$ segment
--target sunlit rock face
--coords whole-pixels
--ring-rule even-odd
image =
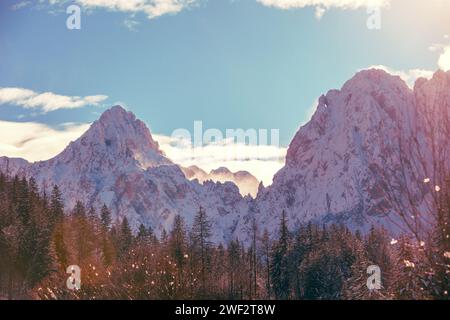
[[[231,172],[228,168],[222,167],[212,170],[208,173],[196,166],[190,166],[190,167],[182,169],[188,179],[192,180],[196,179],[202,184],[206,181],[210,180],[216,182],[233,182],[239,187],[240,193],[244,196],[248,195],[252,197],[256,197],[258,189],[260,182],[253,175],[246,171]]]
[[[442,171],[449,168],[450,72],[437,72],[431,80],[419,79],[412,91],[400,78],[379,70],[367,70],[357,74],[339,90],[332,90],[320,97],[316,112],[309,123],[300,128],[289,146],[285,166],[276,174],[272,185],[266,188],[250,175],[243,172],[233,173],[224,167],[207,173],[198,168],[181,168],[166,157],[146,126],[131,113],[118,106],[106,111],[83,136],[70,144],[61,154],[47,161],[30,163],[22,159],[0,158],[0,170],[12,175],[17,174],[35,178],[40,187],[49,192],[56,183],[64,194],[66,207],[70,210],[78,200],[98,208],[105,203],[110,207],[117,221],[126,215],[135,229],[141,223],[152,228],[158,233],[171,228],[175,215],[181,214],[190,226],[200,206],[205,208],[213,226],[213,242],[225,243],[235,238],[250,242],[252,224],[255,220],[260,231],[267,229],[272,233],[277,231],[282,210],[286,211],[291,230],[306,222],[329,223],[343,223],[353,229],[366,230],[372,225],[383,225],[393,232],[400,230],[405,222],[399,218],[399,209],[403,208],[406,213],[424,209],[431,190],[442,183]],[[244,197],[241,182],[248,182],[255,198]]]
[[[394,232],[405,230],[403,218],[399,219],[399,209],[413,212],[426,207],[426,198],[432,188],[424,185],[424,178],[429,177],[434,184],[442,183],[439,168],[448,164],[449,152],[450,72],[437,72],[431,80],[419,79],[413,91],[398,77],[392,76],[381,70],[369,70],[358,73],[339,90],[332,90],[320,97],[316,112],[309,123],[300,128],[289,146],[285,167],[275,175],[273,184],[259,192],[252,214],[261,226],[267,226],[270,232],[276,231],[281,210],[287,211],[291,227],[311,221],[321,223],[343,223],[354,229],[367,230],[372,225],[383,225]],[[249,226],[241,226],[244,231]]]

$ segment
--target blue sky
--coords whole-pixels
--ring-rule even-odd
[[[300,125],[309,119],[313,105],[318,96],[333,88],[338,88],[358,70],[374,65],[382,65],[407,75],[411,69],[433,71],[438,68],[438,60],[450,43],[449,0],[390,0],[390,7],[381,8],[381,30],[369,30],[366,26],[368,15],[365,7],[339,7],[339,3],[354,0],[335,0],[335,6],[329,7],[320,19],[316,17],[317,7],[309,6],[307,0],[234,0],[205,0],[187,4],[175,13],[167,13],[150,19],[145,11],[103,6],[83,6],[81,30],[67,30],[65,7],[77,1],[31,1],[1,0],[0,5],[0,88],[22,88],[38,93],[48,92],[69,97],[108,96],[90,105],[81,103],[79,108],[46,111],[0,99],[0,120],[7,122],[30,122],[53,126],[65,123],[88,123],[94,121],[106,107],[121,101],[159,135],[169,135],[176,128],[192,129],[194,120],[202,120],[206,128],[249,128],[280,129],[281,145],[287,146]],[[293,3],[296,8],[277,9],[277,1],[282,4]],[[77,3],[88,3],[96,0],[81,0]]]

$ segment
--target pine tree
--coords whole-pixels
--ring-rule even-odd
[[[98,218],[96,209],[92,206],[91,205],[88,211],[87,216],[90,221],[95,221],[96,223]]]
[[[118,252],[119,243],[117,227],[113,226],[109,231],[102,226],[102,239],[101,250],[103,263],[107,266],[111,265]]]
[[[16,269],[21,275],[25,286],[30,287],[36,284],[50,272],[51,261],[50,250],[50,230],[46,218],[45,206],[39,197],[39,193],[34,179],[27,180],[23,178],[18,185],[20,196],[16,199],[22,203],[17,206],[19,213],[18,228],[20,231],[20,235],[18,239],[17,262]]]
[[[287,227],[286,214],[284,210],[283,210],[281,218],[278,241],[275,243],[272,254],[271,265],[271,276],[273,291],[277,299],[284,300],[290,298],[290,276],[288,271],[289,269],[288,248],[289,250],[289,232]]]
[[[104,203],[100,211],[100,225],[101,247],[102,259],[106,266],[108,266],[112,264],[115,249],[113,244],[114,234],[116,229],[112,230],[111,225],[112,220],[110,211],[106,205]]]
[[[150,236],[149,232],[145,226],[143,225],[145,224],[140,224],[139,229],[138,227],[138,232],[136,237],[138,241],[142,242],[146,242],[149,240],[149,236]]]
[[[255,218],[254,220],[253,218],[252,225],[252,245],[250,249],[250,253],[251,253],[250,257],[251,271],[251,279],[250,286],[252,289],[250,293],[250,296],[252,296],[256,299],[258,293],[257,282],[257,275],[258,277],[257,268],[257,249],[258,229]]]
[[[125,217],[124,217],[121,224],[120,228],[119,243],[119,256],[123,256],[127,253],[131,246],[133,242],[133,235],[127,218]]]
[[[211,223],[208,219],[205,211],[201,206],[195,218],[192,230],[193,237],[197,246],[199,252],[201,267],[202,294],[204,296],[206,289],[206,279],[209,259],[208,254],[211,244],[210,240],[211,234]]]
[[[186,260],[185,255],[187,250],[186,229],[184,219],[179,215],[175,216],[173,227],[169,239],[169,249],[170,253],[176,264],[178,281],[178,286],[183,292],[184,288],[184,271]]]
[[[77,201],[72,213],[72,223],[75,241],[76,259],[78,265],[82,265],[91,255],[94,249],[95,233],[94,235],[95,230],[93,224],[96,221],[88,221],[88,217],[86,211],[86,209],[83,203],[79,201]]]
[[[220,244],[215,251],[212,266],[211,274],[216,276],[214,278],[215,280],[211,282],[214,287],[214,299],[226,299],[227,295],[227,283],[228,279],[227,268],[227,260],[225,248],[222,244]]]
[[[393,280],[391,278],[391,274],[393,267],[393,259],[389,245],[389,238],[387,237],[387,233],[384,228],[378,229],[372,226],[366,241],[365,248],[366,253],[367,251],[367,257],[370,264],[379,266],[383,273],[383,285],[385,288],[389,288]]]
[[[239,241],[232,240],[228,246],[228,271],[229,285],[228,283],[229,291],[229,299],[238,299],[240,290],[239,275],[241,271],[239,268],[241,264],[240,247]]]
[[[29,195],[28,182],[23,178],[18,181],[17,187],[18,201],[16,206],[19,219],[19,223],[18,225],[20,232],[18,252],[17,254],[18,260],[17,270],[26,281],[30,274],[30,263],[35,250],[36,245],[37,229],[32,221],[31,206]]]
[[[311,229],[312,235],[311,248],[302,260],[299,269],[299,273],[304,299],[313,300],[332,300],[340,298],[344,280],[349,267],[344,259],[343,260],[341,243],[335,239],[334,231],[332,230],[329,232],[327,228],[320,229],[312,227]]]
[[[62,199],[62,195],[57,185],[54,185],[51,196],[50,209],[50,213],[49,222],[54,225],[59,222],[61,222],[64,217],[64,207]]]
[[[31,210],[31,206],[29,192],[29,188],[27,180],[23,177],[18,182],[17,197],[18,195],[17,202],[17,211],[21,220],[23,226],[27,226],[30,220]]]
[[[47,276],[49,275],[52,269],[53,261],[51,254],[51,232],[46,224],[44,224],[40,217],[43,213],[36,211],[34,211],[35,216],[33,217],[34,221],[30,227],[30,235],[34,236],[33,245],[33,251],[30,256],[29,265],[29,270],[28,279],[30,287],[34,286]]]
[[[65,270],[68,265],[68,253],[67,248],[65,243],[64,216],[64,208],[62,200],[62,195],[57,185],[55,185],[52,191],[50,207],[50,212],[49,223],[53,226],[54,232],[53,238],[54,246],[57,259],[61,269]]]
[[[420,253],[417,246],[413,243],[415,242],[406,236],[401,236],[396,245],[395,258],[393,272],[393,278],[392,291],[395,298],[402,300],[420,300],[426,298],[425,294],[424,285],[421,278],[423,274],[422,265],[423,267],[423,257],[419,257]]]
[[[367,268],[372,264],[369,260],[368,253],[365,249],[363,242],[359,239],[353,239],[353,251],[356,257],[355,261],[351,267],[351,277],[345,281],[343,289],[342,298],[346,300],[383,300],[388,298],[387,292],[383,285],[384,280],[383,273],[381,273],[382,289],[369,289],[367,285],[369,274],[367,274]],[[380,266],[381,271],[383,272],[383,270]]]
[[[111,214],[106,204],[104,204],[101,209],[101,222],[103,227],[106,231],[110,230],[112,221]]]
[[[72,216],[78,219],[86,219],[87,215],[86,214],[86,210],[84,205],[81,201],[77,201],[75,206],[72,212]]]
[[[162,231],[161,232],[160,243],[164,248],[168,243],[169,237],[166,229],[164,227]]]
[[[307,232],[306,226],[301,226],[296,233],[295,240],[291,254],[290,260],[292,265],[292,271],[293,275],[292,280],[292,284],[295,285],[295,295],[296,299],[303,299],[303,288],[301,284],[300,273],[299,267],[310,249],[311,234]]]
[[[267,229],[265,229],[261,240],[262,244],[262,256],[265,262],[265,274],[266,290],[267,298],[270,299],[271,297],[271,277],[270,272],[271,268],[270,261],[270,249],[271,247],[269,234]]]

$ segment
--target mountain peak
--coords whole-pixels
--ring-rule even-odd
[[[449,79],[450,77],[450,70],[446,71],[440,69],[438,70],[434,73],[433,78],[442,78]]]
[[[297,132],[288,149],[286,160],[287,166],[301,167],[313,159],[300,159],[306,154],[310,154],[313,144],[319,141],[327,145],[339,133],[341,139],[347,139],[351,143],[355,144],[356,135],[352,134],[353,129],[360,131],[365,136],[378,133],[376,127],[382,125],[388,125],[397,126],[399,119],[406,119],[405,115],[408,111],[408,106],[415,104],[413,92],[399,76],[392,75],[381,69],[372,68],[360,71],[344,84],[340,90],[330,90],[326,95],[322,95],[318,100],[318,105],[315,112],[310,121]],[[336,142],[335,148],[343,147],[342,140]]]
[[[120,105],[116,105],[105,111],[102,114],[97,122],[101,123],[105,126],[135,126],[136,123],[140,122],[132,112],[128,111],[121,106]],[[142,125],[146,127],[144,123],[138,125],[142,127]]]
[[[370,69],[362,70],[358,72],[349,80],[343,85],[342,91],[357,92],[366,92],[371,91],[375,89],[380,89],[391,90],[394,88],[398,88],[404,90],[410,90],[408,86],[404,80],[399,76],[390,74],[384,70],[375,68]]]
[[[93,131],[97,134],[102,133],[96,137],[104,137],[105,143],[109,146],[115,142],[130,143],[133,145],[139,142],[143,147],[153,149],[159,152],[159,146],[157,142],[153,140],[152,136],[148,127],[131,112],[127,111],[121,106],[117,105],[107,110],[101,115],[100,119],[93,124],[87,133]]]
[[[84,154],[83,159],[79,159],[79,161],[93,162],[94,158],[104,160],[108,159],[119,164],[137,162],[140,167],[144,169],[166,164],[172,164],[170,160],[166,158],[165,154],[160,150],[159,145],[153,138],[148,127],[131,112],[127,111],[122,107],[117,105],[105,111],[101,116],[99,120],[94,122],[86,133],[76,141],[69,146],[59,157],[65,160],[73,159],[75,154]]]
[[[431,86],[436,86],[438,90],[442,89],[447,92],[448,92],[448,86],[450,83],[450,70],[448,71],[439,70],[434,73],[432,78],[429,80]]]
[[[135,115],[131,112],[127,111],[125,108],[120,105],[116,105],[102,113],[101,117],[100,117],[99,121],[103,122],[104,121],[111,121],[111,119],[117,119],[115,120],[122,119],[127,119],[134,120],[136,119]]]
[[[210,174],[232,174],[232,173],[228,168],[221,166],[223,167],[216,168],[218,169],[211,170]]]

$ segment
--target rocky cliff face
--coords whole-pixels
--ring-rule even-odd
[[[419,79],[413,91],[399,78],[378,70],[368,70],[359,73],[339,90],[332,90],[320,98],[316,112],[309,123],[300,128],[289,146],[285,167],[275,175],[273,184],[259,192],[252,215],[261,226],[267,226],[270,231],[274,231],[281,211],[286,210],[291,226],[312,221],[322,223],[335,222],[344,223],[353,228],[365,230],[373,224],[384,225],[394,232],[404,229],[405,218],[399,219],[399,211],[412,212],[406,219],[412,224],[417,217],[412,217],[414,213],[427,208],[427,196],[440,182],[442,169],[445,165],[449,149],[450,73],[437,72],[431,80]],[[425,178],[430,178],[431,187],[423,185]],[[239,226],[240,230],[249,230],[246,224]]]
[[[103,114],[82,137],[68,146],[61,154],[50,160],[31,164],[21,159],[0,158],[0,170],[13,174],[32,176],[49,192],[53,184],[58,184],[66,197],[66,205],[70,209],[78,199],[97,207],[106,202],[119,219],[126,215],[135,228],[140,222],[160,232],[171,227],[175,214],[182,214],[190,225],[200,205],[205,208],[213,222],[214,242],[226,242],[235,237],[246,241],[249,236],[252,222],[256,221],[260,229],[277,230],[281,211],[285,210],[292,228],[310,221],[322,223],[342,222],[354,229],[365,230],[373,224],[382,224],[394,232],[402,229],[402,223],[416,223],[415,213],[425,212],[430,195],[442,182],[442,172],[449,169],[450,97],[450,72],[437,72],[431,80],[419,79],[412,91],[400,78],[379,70],[369,70],[358,73],[339,90],[332,90],[320,97],[316,112],[309,123],[300,128],[289,146],[285,167],[275,175],[273,184],[266,188],[260,185],[256,199],[242,197],[237,186],[232,182],[219,183],[203,179],[202,184],[188,176],[193,170],[182,169],[165,156],[145,125],[132,114],[119,107],[114,107]],[[399,219],[399,212],[410,212],[410,217]],[[210,174],[223,176],[226,172],[222,169]],[[245,180],[249,177],[239,173],[237,178]]]

